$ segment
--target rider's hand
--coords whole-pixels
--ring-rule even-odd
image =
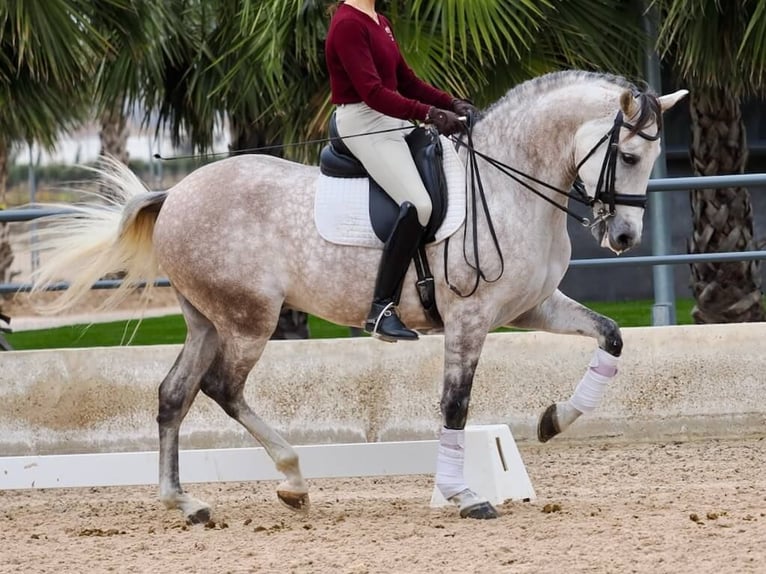
[[[440,134],[447,136],[466,130],[466,126],[454,112],[433,107],[431,107],[426,118],[426,122],[432,124]]]
[[[469,119],[469,120],[478,115],[478,109],[469,101],[462,99],[454,98],[451,105],[452,107],[452,111],[456,113],[459,116],[464,116]]]

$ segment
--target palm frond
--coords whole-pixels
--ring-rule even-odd
[[[766,2],[757,2],[747,24],[741,44],[737,53],[737,61],[749,63],[749,69],[745,70],[746,78],[750,88],[754,91],[762,91],[766,85]]]
[[[662,22],[658,39],[658,49],[662,55],[674,63],[681,76],[693,85],[729,89],[736,93],[761,91],[766,85],[764,70],[766,63],[766,7],[761,0],[742,0],[738,2],[722,2],[718,0],[655,0],[654,4],[662,13]]]
[[[6,142],[36,140],[47,147],[52,146],[60,130],[68,130],[84,117],[90,93],[86,87],[94,71],[94,62],[107,45],[106,39],[93,27],[90,17],[91,3],[85,0],[8,0],[0,5],[0,100],[4,104],[0,110],[0,136]]]

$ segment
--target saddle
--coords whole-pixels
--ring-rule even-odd
[[[330,117],[329,128],[330,143],[321,150],[319,161],[321,173],[329,177],[342,178],[369,178],[369,214],[374,232],[381,241],[385,242],[390,234],[399,212],[399,206],[367,172],[363,165],[346,146],[337,131],[335,113]],[[421,127],[413,129],[405,138],[412,154],[414,162],[432,202],[432,213],[425,231],[423,244],[433,242],[435,234],[445,217],[448,203],[447,189],[442,162],[442,149],[440,139],[435,131]]]
[[[432,202],[432,213],[420,244],[414,258],[418,280],[416,284],[419,297],[428,317],[439,326],[443,324],[435,299],[434,281],[425,251],[425,245],[433,241],[436,233],[445,218],[448,204],[447,186],[442,163],[443,152],[439,136],[435,131],[417,126],[405,138],[412,154],[414,162]],[[329,128],[330,143],[321,150],[319,161],[321,174],[336,178],[367,178],[369,182],[369,215],[373,230],[377,237],[384,242],[388,239],[400,211],[399,206],[367,172],[362,164],[345,145],[337,130],[335,114],[330,117]]]

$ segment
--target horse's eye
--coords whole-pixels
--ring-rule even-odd
[[[632,154],[626,153],[621,153],[621,158],[623,162],[627,165],[635,165],[639,160],[638,156]]]

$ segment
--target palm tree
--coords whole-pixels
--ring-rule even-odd
[[[9,154],[14,144],[36,142],[46,148],[52,148],[60,132],[76,127],[87,114],[87,92],[81,88],[92,74],[95,54],[104,46],[103,40],[92,27],[88,17],[91,2],[87,0],[8,0],[0,5],[0,207],[5,206],[5,197]],[[13,260],[6,223],[0,229],[0,280],[6,281],[9,268]]]
[[[663,16],[658,42],[663,55],[689,87],[691,131],[690,156],[693,171],[699,175],[742,174],[747,162],[746,134],[741,112],[741,99],[748,94],[764,94],[766,87],[766,5],[761,0],[742,0],[738,2],[721,2],[717,0],[656,0]],[[765,319],[759,261],[748,262],[696,263],[691,265],[691,285],[696,301],[692,314],[697,323],[760,321]],[[693,218],[693,233],[689,243],[690,253],[708,253],[752,250],[756,248],[753,232],[753,217],[749,191],[745,188],[693,190],[690,195]]]
[[[95,79],[90,86],[93,93],[93,113],[99,122],[100,155],[113,157],[126,164],[129,160],[128,145],[130,111],[141,102],[147,85],[162,82],[165,58],[162,49],[162,39],[170,30],[171,20],[164,3],[151,0],[123,0],[119,2],[94,2],[89,16],[91,24],[105,40],[106,47],[96,65]],[[106,197],[113,193],[108,186],[103,186],[99,192]],[[118,278],[122,274],[114,274],[111,278]]]
[[[337,0],[172,0],[169,10],[176,16],[175,33],[165,38],[165,44],[174,47],[175,55],[167,61],[164,83],[155,85],[144,101],[150,111],[155,111],[178,144],[186,137],[195,149],[204,153],[211,148],[213,127],[228,116],[239,129],[256,126],[260,139],[241,134],[235,139],[252,143],[285,141],[285,156],[314,162],[316,149],[292,144],[324,136],[331,107],[324,58],[324,39],[329,21],[329,12]],[[638,7],[632,0],[497,0],[478,2],[459,0],[380,0],[377,8],[389,16],[408,62],[422,78],[446,90],[475,97],[485,104],[518,82],[561,67],[600,69],[638,76],[644,47]]]

